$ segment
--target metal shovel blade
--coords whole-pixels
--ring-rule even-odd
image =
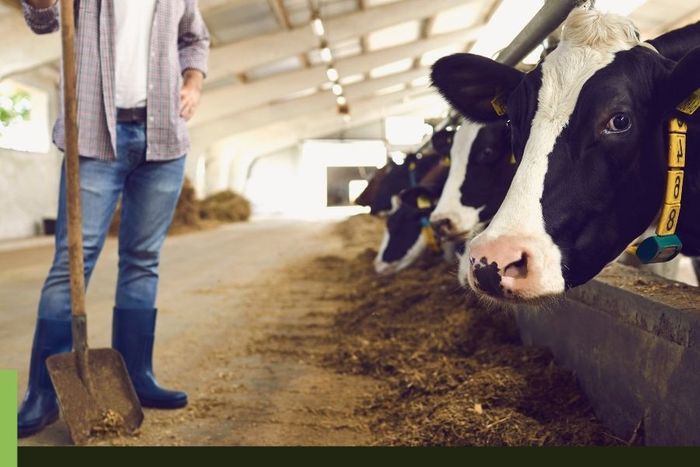
[[[122,357],[115,349],[88,349],[89,381],[92,386],[89,390],[79,373],[76,351],[50,356],[46,362],[58,399],[61,410],[73,442],[78,445],[85,445],[89,439],[112,435],[133,434],[140,426],[144,417],[140,402],[135,392]]]

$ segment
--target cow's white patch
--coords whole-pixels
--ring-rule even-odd
[[[534,251],[530,260],[533,268],[539,271],[540,278],[534,289],[527,292],[539,295],[560,293],[564,291],[565,285],[561,269],[561,251],[546,232],[540,200],[542,196],[548,165],[556,140],[568,123],[574,109],[583,86],[595,73],[611,63],[616,53],[640,44],[635,28],[629,19],[615,15],[609,15],[594,11],[576,9],[570,14],[565,23],[560,44],[542,63],[542,84],[538,96],[538,108],[531,125],[530,136],[526,144],[522,160],[503,203],[488,227],[472,241],[470,246],[483,245],[503,235],[529,239]]]
[[[467,167],[472,146],[483,125],[465,120],[455,135],[451,151],[451,161],[449,173],[441,196],[435,208],[430,217],[431,222],[449,219],[456,233],[465,233],[474,229],[479,220],[479,214],[483,207],[477,208],[461,205],[461,187],[467,175]]]
[[[390,235],[388,230],[386,230],[380,246],[380,249],[374,261],[374,268],[376,273],[383,274],[395,273],[408,267],[416,261],[427,247],[427,245],[423,235],[419,234],[418,238],[415,242],[403,257],[396,261],[390,262],[383,261],[383,255],[390,241]]]

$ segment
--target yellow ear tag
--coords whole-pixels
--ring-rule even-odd
[[[449,157],[444,157],[441,161],[442,165],[445,167],[450,167],[451,163],[451,161]]]
[[[678,110],[688,115],[694,114],[700,106],[700,89],[697,89],[687,98],[677,106],[677,110]]]
[[[491,104],[494,110],[498,116],[502,116],[506,114],[507,108],[500,95],[497,95],[491,100]]]
[[[431,201],[428,198],[424,196],[419,196],[417,199],[417,207],[420,209],[429,209],[432,205]]]
[[[510,164],[513,165],[515,165],[517,162],[515,157],[514,154],[511,154],[510,160]]]

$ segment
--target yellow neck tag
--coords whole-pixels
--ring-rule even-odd
[[[440,247],[436,239],[432,229],[429,225],[424,227],[423,228],[423,235],[428,246],[432,251],[436,252],[440,252]]]
[[[672,133],[681,133],[683,134],[687,133],[687,128],[688,130],[687,124],[683,121],[677,118],[672,118],[669,122],[669,132]]]
[[[441,162],[444,167],[450,167],[451,163],[451,159],[449,157],[446,157],[442,158]]]
[[[657,235],[662,236],[666,236],[675,234],[678,218],[680,214],[683,182],[686,153],[686,139],[687,125],[679,119],[673,118],[669,123],[668,169],[664,202],[658,224],[656,230]]]
[[[664,201],[655,232],[657,236],[648,238],[639,244],[632,244],[626,249],[627,253],[638,256],[644,262],[662,262],[673,258],[680,251],[681,245],[680,241],[675,235],[680,214],[683,188],[685,160],[686,156],[686,143],[687,123],[673,117],[669,122],[668,129],[669,133],[668,152],[668,166]],[[695,112],[700,106],[700,89],[682,103],[678,109],[688,114]],[[647,245],[664,245],[663,248],[655,247],[651,249],[652,253],[647,252],[640,255],[638,246],[642,244]],[[660,254],[666,251],[674,251],[673,255]]]
[[[517,161],[514,155],[515,154],[511,154],[510,160],[510,164],[512,165],[516,165]]]

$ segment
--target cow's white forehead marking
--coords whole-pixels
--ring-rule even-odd
[[[467,166],[471,149],[476,138],[483,125],[465,120],[455,135],[451,151],[451,162],[447,180],[440,198],[430,218],[435,221],[448,218],[455,223],[456,230],[461,231],[471,230],[479,220],[479,210],[463,206],[461,202],[461,188],[467,174]]]
[[[475,241],[483,241],[506,234],[537,238],[540,248],[538,257],[532,259],[539,262],[542,273],[541,293],[556,293],[564,290],[564,281],[561,271],[561,251],[546,232],[540,200],[542,196],[549,157],[553,150],[556,140],[568,123],[584,84],[597,72],[612,62],[616,52],[629,49],[640,44],[634,25],[627,18],[577,8],[570,14],[565,23],[560,44],[541,64],[542,82],[538,97],[538,108],[531,125],[530,134],[524,150],[523,158],[504,201],[490,225]]]

